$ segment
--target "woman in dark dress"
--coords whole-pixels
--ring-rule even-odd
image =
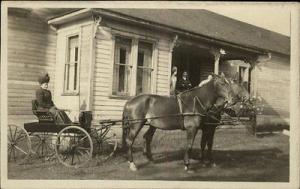
[[[38,81],[40,85],[40,88],[36,90],[37,108],[39,110],[48,110],[53,116],[57,124],[67,124],[71,123],[71,121],[67,115],[63,110],[59,110],[54,104],[52,100],[52,96],[50,91],[48,89],[48,84],[50,80],[50,78],[48,74],[47,74],[44,76],[39,77]]]

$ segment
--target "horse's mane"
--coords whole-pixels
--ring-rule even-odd
[[[213,77],[211,80],[210,80],[206,83],[201,86],[196,86],[192,88],[179,93],[179,94],[176,95],[182,95],[182,94],[196,90],[200,88],[202,88],[207,85],[211,83],[214,79]]]

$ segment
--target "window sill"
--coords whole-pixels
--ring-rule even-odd
[[[79,92],[71,92],[67,93],[62,93],[61,96],[78,96],[79,94]]]
[[[127,100],[131,99],[133,96],[129,96],[117,95],[110,95],[109,97],[110,99],[114,99]]]

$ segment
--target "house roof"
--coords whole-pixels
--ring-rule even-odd
[[[95,10],[99,10],[116,14],[133,19],[168,27],[204,37],[213,39],[241,46],[264,51],[269,51],[289,55],[290,53],[290,37],[268,30],[243,22],[203,9],[92,9]],[[41,9],[34,9],[39,15],[49,20],[57,18],[66,15],[75,11],[80,11],[80,9],[71,8],[67,9],[62,9],[45,8]]]
[[[131,9],[100,9],[102,10],[111,12],[136,19],[147,21],[154,24],[158,24],[177,29],[194,34],[203,36],[239,45],[251,48],[275,52],[287,55],[290,55],[290,37],[271,31],[258,27],[236,20],[202,9]]]

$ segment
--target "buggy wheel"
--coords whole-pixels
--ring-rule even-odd
[[[8,146],[8,161],[12,161],[16,162],[19,160],[23,160],[27,158],[31,151],[31,143],[28,132],[23,128],[15,125],[9,125],[8,128],[8,142],[7,140]]]
[[[82,166],[88,162],[91,158],[92,157],[93,147],[92,140],[89,134],[84,129],[77,126],[70,126],[65,128],[60,131],[57,137],[55,148],[56,156],[59,161],[60,162],[64,165],[68,167],[72,167],[77,168]]]
[[[110,130],[109,126],[108,128],[102,128],[100,129],[92,128],[91,133],[95,149],[95,156],[97,156],[97,159],[101,161],[105,161],[107,160],[114,155],[117,149],[118,142],[116,136],[116,134]]]
[[[34,151],[38,158],[45,157],[50,157],[54,155],[55,154],[54,145],[55,147],[53,140],[54,142],[54,136],[50,135],[47,133],[35,133],[31,138],[31,142],[33,153]]]

